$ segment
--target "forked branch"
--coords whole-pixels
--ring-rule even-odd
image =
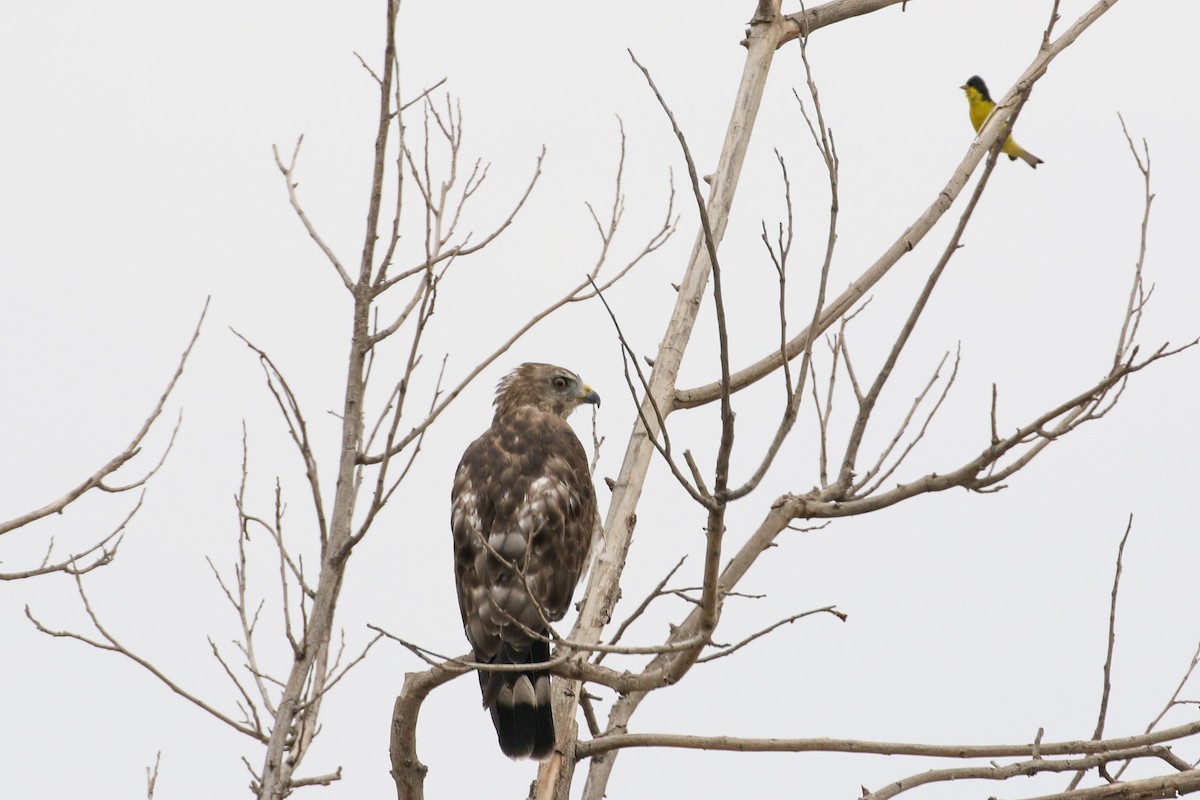
[[[83,481],[57,499],[35,510],[6,521],[0,521],[0,536],[31,524],[51,515],[62,513],[80,498],[94,491],[117,494],[143,487],[157,473],[172,448],[181,420],[177,422],[160,458],[140,476],[127,483],[117,484],[109,482],[122,467],[140,453],[145,440],[183,374],[189,356],[200,334],[209,304],[207,298],[191,337],[180,358],[175,371],[157,402],[127,446]],[[117,527],[94,544],[66,558],[53,561],[52,552],[54,544],[52,539],[40,565],[31,569],[0,573],[0,581],[39,576],[55,572],[85,572],[109,564],[115,556],[123,531],[141,506],[140,496],[132,510]]]

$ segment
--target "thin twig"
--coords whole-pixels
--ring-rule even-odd
[[[154,423],[161,414],[169,397],[182,376],[187,360],[199,336],[212,297],[206,299],[202,312],[191,337],[181,356],[175,371],[153,409],[125,449],[111,459],[88,478],[58,499],[40,508],[15,518],[0,523],[0,536],[49,515],[61,513],[80,497],[93,489],[118,492],[137,487],[145,483],[145,477],[124,487],[106,487],[103,481],[140,452],[143,441]]]
[[[721,646],[723,649],[716,653],[697,659],[698,664],[712,661],[732,654],[756,640],[769,634],[783,625],[790,624],[800,619],[822,613],[829,613],[844,622],[849,618],[847,614],[837,610],[835,606],[827,606],[821,608],[806,611],[786,617],[730,646]]]
[[[610,640],[608,645],[615,645],[623,636],[626,631],[647,609],[654,600],[663,595],[663,591],[666,585],[674,575],[682,566],[687,557],[685,553],[679,560],[622,624],[618,628]],[[601,652],[595,660],[598,665],[606,654]]]
[[[236,730],[258,741],[266,743],[267,738],[263,733],[236,721],[178,685],[147,660],[129,650],[114,638],[101,624],[83,588],[81,578],[77,575],[75,579],[78,593],[90,620],[105,641],[98,641],[74,632],[54,630],[47,627],[33,615],[28,605],[24,608],[26,616],[40,632],[52,637],[75,639],[98,649],[117,653],[140,665],[177,694]]]

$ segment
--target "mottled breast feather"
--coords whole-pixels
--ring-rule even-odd
[[[500,419],[467,449],[457,469],[452,496],[452,523],[459,604],[466,633],[479,658],[496,655],[500,641],[527,646],[545,627],[542,617],[552,622],[562,618],[570,604],[576,584],[587,562],[596,514],[595,497],[584,449],[565,419],[530,408],[519,408]]]
[[[540,666],[550,659],[549,624],[563,618],[585,566],[597,521],[596,502],[585,451],[565,419],[580,403],[599,404],[600,396],[569,370],[547,364],[526,362],[499,382],[492,426],[466,449],[456,472],[452,493],[451,522],[459,603],[464,629],[478,663],[510,669],[478,669],[484,707],[489,708],[501,750],[512,758],[546,759],[556,746],[550,674]]]

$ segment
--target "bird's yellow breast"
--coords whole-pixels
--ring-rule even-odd
[[[978,132],[995,106],[995,103],[983,97],[980,92],[968,85],[964,90],[968,98],[970,119],[974,129]]]

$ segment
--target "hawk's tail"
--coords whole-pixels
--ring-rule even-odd
[[[550,673],[541,669],[527,671],[479,672],[484,705],[489,707],[502,752],[514,759],[529,758],[540,760],[549,756],[554,750],[555,738],[550,679]],[[532,664],[549,660],[549,643],[536,640],[527,650],[518,650],[504,643],[492,664]]]

